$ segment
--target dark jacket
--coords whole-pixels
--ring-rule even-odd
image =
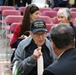
[[[37,72],[37,68],[36,67],[37,63],[36,65],[37,60],[34,60],[33,55],[32,55],[34,51],[36,48],[36,46],[32,40],[32,37],[30,36],[20,42],[16,50],[14,59],[13,60],[12,64],[13,66],[15,62],[18,61],[17,66],[18,71],[18,75],[38,75],[36,74]],[[42,54],[43,52],[43,58],[45,65],[44,63],[44,68],[45,68],[50,64],[52,63],[52,59],[51,59],[52,57],[54,61],[57,57],[52,49],[51,44],[51,43],[46,37],[45,48],[41,50],[43,50]]]
[[[72,25],[74,24],[70,22],[70,25],[73,29],[75,33],[75,48],[76,46],[76,26]]]
[[[76,37],[76,25],[75,27],[71,21],[70,24],[70,25],[73,29],[75,33],[75,39]]]
[[[68,7],[69,5],[69,0],[54,0],[54,7]]]
[[[47,68],[44,70],[43,75],[76,75],[76,48],[72,49],[74,48],[70,49],[64,52],[59,59],[52,64]]]

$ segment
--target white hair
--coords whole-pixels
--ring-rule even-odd
[[[60,8],[58,12],[57,11],[57,16],[59,16],[62,12],[68,21],[69,20],[70,20],[72,16],[71,11],[70,12],[69,8]]]

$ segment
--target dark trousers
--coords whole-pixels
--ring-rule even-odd
[[[69,0],[67,2],[66,0],[64,4],[64,1],[63,4],[58,4],[58,0],[54,0],[54,7],[68,7],[69,5]]]
[[[13,6],[14,4],[13,5],[13,0],[3,0],[3,5],[8,6]]]

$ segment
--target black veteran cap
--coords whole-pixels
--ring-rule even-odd
[[[39,31],[47,31],[46,25],[44,21],[42,20],[36,19],[38,20],[34,20],[31,25],[30,28],[31,32],[34,33],[38,32]]]

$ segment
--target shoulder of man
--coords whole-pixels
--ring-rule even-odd
[[[22,40],[22,41],[18,44],[24,48],[29,45],[32,39],[32,37],[30,36]]]

